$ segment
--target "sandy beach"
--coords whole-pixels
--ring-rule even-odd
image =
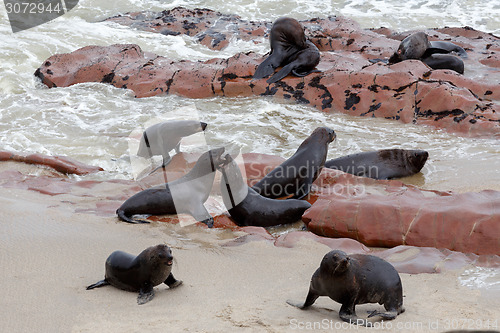
[[[147,225],[133,225],[120,222],[114,217],[101,217],[89,214],[75,213],[75,208],[95,205],[97,199],[64,195],[50,196],[27,190],[4,188],[0,191],[0,254],[1,276],[3,295],[0,307],[3,318],[3,331],[14,332],[223,332],[231,331],[254,332],[327,331],[442,332],[452,328],[478,329],[491,327],[500,321],[500,295],[461,286],[458,278],[462,271],[452,271],[436,274],[401,274],[406,312],[389,322],[375,322],[372,328],[351,326],[341,321],[337,315],[341,305],[325,297],[320,298],[310,309],[303,311],[287,305],[286,299],[303,300],[307,293],[311,276],[324,254],[330,250],[327,246],[311,241],[302,241],[294,248],[277,247],[266,241],[254,241],[238,246],[223,246],[226,242],[244,234],[240,231],[207,229],[194,225],[186,227],[158,222]],[[171,247],[176,260],[172,271],[177,279],[183,280],[183,285],[170,291],[166,285],[156,286],[156,296],[151,302],[140,306],[136,304],[137,294],[116,289],[110,286],[88,291],[84,287],[104,278],[104,261],[115,249],[137,254],[147,247],[165,242]],[[375,303],[356,307],[358,316],[366,317],[369,310],[384,309]],[[103,196],[113,192],[112,188],[104,186],[98,188]],[[25,171],[36,167],[22,167]]]

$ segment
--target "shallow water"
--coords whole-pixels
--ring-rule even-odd
[[[289,157],[316,126],[329,126],[337,132],[337,140],[330,145],[329,158],[367,150],[390,148],[424,149],[429,151],[431,157],[421,173],[404,181],[430,189],[465,191],[490,188],[500,190],[500,146],[496,140],[464,138],[421,126],[407,125],[381,119],[351,117],[346,115],[323,113],[311,107],[275,101],[268,98],[215,98],[195,100],[171,96],[136,99],[131,92],[102,84],[86,83],[67,88],[47,89],[32,75],[46,58],[56,53],[65,53],[90,44],[137,43],[142,49],[173,59],[205,60],[215,57],[228,57],[240,51],[268,52],[268,43],[234,42],[226,49],[220,52],[210,50],[186,36],[170,36],[138,31],[112,23],[99,22],[108,17],[130,11],[149,10],[158,11],[179,6],[209,8],[227,13],[233,13],[250,20],[272,20],[285,15],[301,19],[334,15],[344,15],[356,20],[365,28],[387,27],[397,31],[448,26],[469,26],[484,31],[500,34],[500,1],[435,0],[431,1],[399,0],[368,1],[356,0],[321,2],[312,0],[290,1],[259,1],[237,0],[228,2],[212,1],[172,1],[136,0],[110,1],[82,0],[72,12],[48,23],[13,35],[4,7],[0,6],[0,150],[43,153],[50,155],[66,155],[86,163],[101,166],[106,170],[98,174],[82,177],[86,179],[129,179],[133,177],[128,148],[128,137],[133,131],[141,130],[146,122],[159,117],[178,117],[183,115],[179,108],[187,106],[196,111],[192,116],[207,122],[206,141],[211,146],[234,144],[241,146],[242,151],[276,154],[285,157]]]

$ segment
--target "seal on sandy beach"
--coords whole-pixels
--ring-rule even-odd
[[[271,171],[252,187],[256,192],[266,197],[273,199],[292,195],[292,198],[301,199],[305,197],[309,192],[313,182],[317,178],[323,167],[326,159],[329,143],[335,139],[336,135],[333,129],[325,127],[317,127],[308,138],[304,140],[295,153],[288,159]]]
[[[171,159],[169,153],[173,148],[178,154],[180,151],[180,142],[182,138],[205,130],[207,126],[206,123],[193,120],[173,120],[169,121],[158,123],[149,127],[144,131],[140,141],[139,147],[137,152],[137,156],[147,158],[152,158],[152,156],[161,155],[163,159],[162,167],[166,166]]]
[[[183,213],[189,213],[198,221],[205,223],[211,228],[213,224],[213,219],[204,206],[204,202],[208,199],[213,183],[216,171],[224,162],[223,155],[225,148],[217,148],[204,153],[200,157],[191,171],[182,177],[174,181],[170,182],[144,190],[134,195],[128,199],[118,208],[116,212],[119,218],[123,221],[131,223],[150,223],[142,220],[135,220],[130,217],[136,214],[144,214],[157,215]]]
[[[327,296],[337,302],[342,304],[339,315],[343,321],[365,325],[370,324],[366,320],[358,319],[355,312],[356,304],[377,303],[383,305],[387,312],[373,311],[368,317],[379,316],[386,320],[395,319],[397,315],[405,311],[403,305],[402,284],[398,273],[392,265],[383,259],[370,255],[359,254],[347,255],[344,251],[334,250],[326,254],[322,260],[320,266],[312,276],[308,294],[304,303],[298,304],[288,300],[288,304],[304,309],[312,305],[319,296]]]
[[[325,167],[342,171],[353,175],[367,177],[375,179],[390,179],[410,176],[420,172],[427,160],[429,155],[427,151],[421,150],[389,149],[372,151],[353,154],[329,160],[325,162]]]
[[[302,25],[297,20],[287,17],[283,17],[278,19],[273,23],[270,34],[271,53],[257,68],[253,78],[258,79],[264,78],[274,73],[275,69],[281,66],[284,66],[280,71],[267,80],[268,83],[272,83],[277,82],[291,73],[297,76],[304,76],[314,71],[315,66],[319,63],[320,57],[320,52],[314,44],[306,39]]]
[[[240,170],[237,164],[229,154],[226,157],[226,164],[220,170],[222,174],[221,183],[221,192],[224,204],[231,216],[239,226],[257,226],[266,227],[291,223],[298,221],[306,210],[312,206],[306,201],[293,199],[283,200],[271,199],[260,195],[247,185],[243,178]]]
[[[137,300],[138,304],[143,304],[153,299],[154,295],[154,287],[162,283],[168,284],[169,288],[174,288],[182,284],[182,281],[176,280],[171,272],[173,260],[171,250],[166,244],[160,244],[146,249],[136,256],[130,254],[122,251],[114,251],[107,259],[105,265],[105,279],[91,285],[85,289],[89,290],[107,285],[111,285],[117,288],[128,291],[139,292]]]
[[[397,51],[389,58],[389,64],[392,64],[409,59],[419,59],[433,69],[450,69],[462,74],[464,73],[464,63],[459,57],[447,54],[452,52],[457,53],[460,57],[466,58],[467,54],[465,50],[459,46],[450,42],[442,41],[429,41],[427,35],[423,32],[417,32],[406,37],[400,44]]]

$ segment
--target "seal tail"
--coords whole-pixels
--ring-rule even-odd
[[[116,214],[118,215],[119,219],[125,222],[130,223],[136,224],[143,223],[150,223],[149,221],[141,220],[135,220],[129,217],[125,214],[125,211],[119,208],[118,210],[117,208]]]
[[[105,280],[102,280],[98,282],[93,284],[86,287],[86,290],[90,290],[96,288],[97,288],[111,284],[109,282]]]

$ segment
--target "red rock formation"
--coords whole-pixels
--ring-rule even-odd
[[[500,136],[500,71],[497,54],[500,47],[500,38],[468,28],[441,29],[425,31],[434,39],[449,40],[467,49],[470,57],[465,60],[466,76],[447,70],[432,70],[420,61],[406,61],[390,66],[380,63],[372,64],[367,60],[375,58],[388,58],[398,46],[400,37],[385,29],[373,31],[361,29],[356,22],[342,17],[333,17],[325,19],[313,19],[301,22],[306,27],[306,34],[322,51],[322,59],[318,67],[322,72],[309,75],[303,78],[289,77],[269,86],[264,80],[252,80],[252,76],[263,56],[252,53],[239,54],[227,59],[213,59],[205,62],[173,61],[153,54],[145,53],[136,45],[114,45],[107,47],[88,46],[70,53],[51,56],[35,73],[49,87],[61,87],[87,81],[108,83],[133,90],[138,98],[162,94],[173,94],[193,98],[204,98],[214,96],[229,96],[272,95],[281,99],[292,99],[300,103],[309,104],[323,111],[342,112],[358,116],[380,117],[428,125],[469,136]],[[260,35],[265,43],[270,22],[247,22],[234,15],[227,15],[207,10],[177,8],[159,13],[133,13],[108,19],[140,29],[170,34],[186,34],[197,37],[201,42],[215,49],[223,48],[231,38],[251,40]],[[466,77],[470,67],[474,77]]]
[[[378,180],[353,176],[336,170],[324,169],[307,200],[314,204],[302,217],[311,232],[328,238],[324,238],[307,233],[290,233],[274,240],[263,234],[263,228],[243,228],[253,235],[237,241],[232,246],[254,240],[268,239],[278,246],[291,247],[303,237],[314,240],[333,248],[339,247],[351,253],[361,253],[367,250],[360,242],[368,246],[385,247],[397,246],[396,250],[388,251],[387,258],[393,263],[405,253],[403,263],[408,271],[432,271],[429,266],[438,271],[440,267],[451,268],[455,266],[447,261],[452,257],[462,262],[464,257],[450,250],[492,256],[494,263],[500,253],[500,191],[469,192],[460,194],[423,190],[396,181]],[[142,189],[136,182],[122,180],[104,181],[79,181],[69,178],[25,175],[17,171],[0,171],[0,188],[19,188],[36,191],[47,195],[70,194],[75,197],[85,197],[89,205],[75,206],[75,211],[103,216],[115,216],[116,209],[128,198]],[[282,159],[273,155],[243,154],[249,183],[255,182],[271,169],[280,164]],[[227,214],[222,203],[211,197],[205,205],[214,218],[216,227],[240,230]],[[190,155],[184,153],[176,155],[167,167],[176,172],[186,173],[197,160]],[[178,223],[179,219],[174,215],[149,218],[157,221]],[[422,261],[437,260],[442,261],[439,267],[421,265]],[[412,252],[406,252],[407,247],[397,245],[409,245],[423,247]],[[482,264],[488,264],[489,257],[481,256]],[[439,253],[425,248],[440,248]],[[467,254],[468,258],[478,259],[476,255]],[[111,187],[113,191],[104,190]],[[202,228],[206,225],[198,223]],[[161,177],[156,180],[161,183]]]
[[[102,168],[88,165],[77,161],[71,158],[63,156],[49,156],[41,154],[32,154],[25,156],[5,151],[0,151],[0,161],[13,161],[39,165],[43,165],[48,166],[62,173],[69,174],[85,175],[86,174],[95,173],[103,170]]]
[[[466,253],[470,252],[478,254],[500,254],[500,192],[494,191],[471,192],[459,194],[454,193],[422,190],[396,181],[376,181],[366,178],[357,177],[334,170],[325,169],[315,183],[316,187],[310,195],[316,198],[313,206],[303,215],[303,220],[311,231],[319,235],[330,237],[346,237],[355,239],[369,246],[391,247],[399,245],[410,245],[440,248],[445,248]]]

